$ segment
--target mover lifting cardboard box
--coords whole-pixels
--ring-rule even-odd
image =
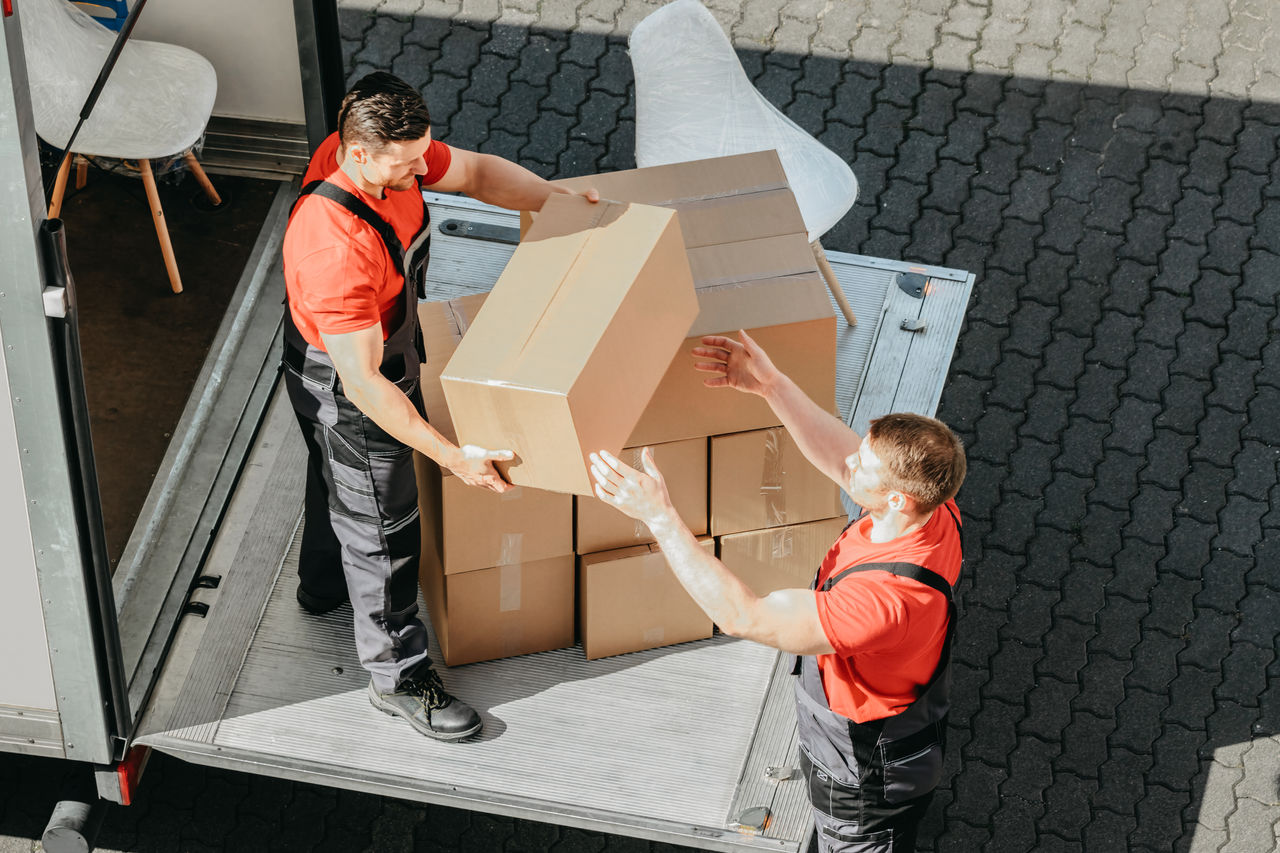
[[[807,231],[775,151],[769,151],[561,180],[573,189],[597,188],[603,198],[660,205],[676,210],[698,297],[699,315],[626,443],[635,446],[776,426],[779,422],[765,402],[755,396],[704,387],[705,375],[691,369],[691,351],[705,334],[736,335],[739,328],[747,330],[785,373],[825,409],[835,412],[835,366],[836,322],[828,293],[808,243]],[[522,231],[532,227],[543,214],[522,214]]]
[[[708,518],[708,464],[707,441],[704,437],[652,446],[655,462],[662,471],[673,506],[695,535],[707,534]],[[645,524],[634,520],[595,497],[578,496],[576,500],[575,535],[576,551],[581,554],[620,548],[653,542],[653,537]],[[633,467],[643,471],[640,455],[642,448],[623,449],[620,459]]]
[[[415,456],[422,523],[424,551],[431,549],[447,574],[561,556],[573,552],[572,497],[522,486],[501,494],[468,485],[427,458]],[[444,302],[421,303],[418,311],[427,355],[420,382],[428,421],[450,441],[457,441],[437,374],[451,355],[485,298],[481,294]]]
[[[580,591],[579,626],[585,653],[588,660],[711,637],[713,630],[712,622],[682,587],[669,568],[665,558],[656,545],[649,544],[580,556]],[[698,540],[708,552],[714,552],[714,539],[707,537]]]
[[[440,377],[459,440],[491,449],[511,449],[516,459],[498,467],[512,483],[583,495],[593,494],[587,453],[603,448],[615,453],[621,451],[699,310],[675,212],[666,208],[605,201],[593,205],[579,196],[552,195],[512,257]]]
[[[778,589],[809,587],[823,558],[848,522],[844,517],[723,536],[719,540],[719,559],[757,594],[762,596]]]
[[[711,534],[722,535],[830,518],[845,514],[840,499],[840,487],[809,463],[785,429],[773,428],[712,437],[711,442],[710,465]]]

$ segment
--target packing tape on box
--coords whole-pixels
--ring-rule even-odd
[[[559,315],[566,297],[562,296],[573,282],[580,278],[584,258],[590,246],[593,251],[598,248],[590,238],[583,238],[569,263],[565,265],[564,272],[536,318],[522,338],[517,340],[519,347],[513,346],[510,355],[494,369],[500,374],[509,374],[532,341],[540,335],[544,323],[551,314]],[[617,202],[602,198],[588,210],[588,221],[584,222],[580,233],[614,223],[631,205],[627,202]],[[524,387],[517,384],[492,380],[487,384],[514,387]],[[506,435],[523,435],[523,431],[507,431]]]
[[[652,644],[659,645],[663,644],[665,636],[664,628],[660,626],[656,626],[645,630],[642,634],[642,641],[646,644]]]
[[[794,539],[792,530],[788,528],[773,530],[769,537],[771,559],[776,560],[788,559],[792,556],[794,549]]]
[[[523,488],[519,486],[515,486],[500,494],[500,501],[505,502],[519,499],[523,494]]]
[[[505,565],[499,567],[499,612],[506,612],[521,610],[522,565]]]
[[[453,306],[449,303],[445,303],[447,314],[450,321],[451,331],[457,341],[461,341],[465,334],[467,327],[466,318],[460,313],[454,310]]]
[[[783,442],[782,428],[773,428],[765,431],[765,442],[760,490],[764,503],[766,525],[770,528],[787,524],[786,496],[783,484],[785,473],[782,448]]]
[[[722,199],[736,199],[751,194],[774,192],[781,190],[790,190],[790,184],[784,181],[765,181],[754,185],[736,186],[719,191],[702,193],[695,195],[665,200],[660,202],[652,202],[661,206],[678,208],[678,206]]]
[[[506,566],[522,563],[522,543],[523,533],[502,533],[498,565]]]

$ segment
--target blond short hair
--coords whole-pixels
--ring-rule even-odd
[[[913,498],[921,512],[930,512],[955,496],[965,478],[966,462],[962,441],[947,425],[936,419],[912,413],[895,413],[871,420],[866,438],[883,465],[882,483],[890,490],[899,491]]]

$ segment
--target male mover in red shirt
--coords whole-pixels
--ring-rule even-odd
[[[772,364],[765,352],[744,331],[739,340],[711,335],[694,352],[696,367],[713,375],[704,384],[758,394],[766,399],[811,463],[838,483],[865,512],[843,531],[817,571],[813,589],[785,589],[760,597],[700,546],[676,513],[649,450],[642,453],[643,473],[602,451],[592,456],[597,496],[649,526],[679,581],[722,630],[796,654],[796,694],[802,769],[806,773],[821,853],[907,853],[914,849],[918,823],[941,777],[948,697],[950,645],[954,624],[953,591],[962,567],[960,520],[954,500],[967,468],[959,439],[941,421],[914,414],[892,414],[873,420],[864,438],[820,408]]]
[[[447,693],[428,659],[426,630],[417,613],[417,576],[421,536],[412,451],[424,453],[468,484],[501,492],[508,489],[492,462],[511,458],[509,450],[454,446],[425,421],[418,381],[422,356],[416,304],[423,295],[431,224],[420,187],[464,192],[483,201],[514,209],[539,209],[551,192],[569,192],[506,160],[447,146],[431,137],[428,109],[417,91],[391,74],[377,72],[359,80],[341,102],[337,130],[313,154],[282,247],[287,295],[284,360],[286,385],[308,449],[305,523],[299,568],[298,603],[310,613],[325,613],[351,600],[357,649],[362,665],[370,672],[369,699],[376,708],[406,719],[419,732],[440,740],[458,740],[479,731],[483,721],[471,707]]]

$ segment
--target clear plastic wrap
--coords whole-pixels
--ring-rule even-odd
[[[180,46],[131,39],[126,45],[90,117],[75,140],[75,152],[88,155],[132,160],[161,158],[183,152],[200,140],[212,109],[216,93],[216,75],[211,64],[201,55]],[[24,0],[19,11],[37,135],[58,148],[64,147],[77,121],[80,110],[117,36],[67,0]]]
[[[676,0],[646,17],[634,30],[629,42],[636,86],[636,163],[642,167],[763,150],[776,149],[800,208],[811,242],[829,230],[852,207],[857,195],[857,181],[849,165],[774,107],[751,85],[728,38],[710,12],[696,0]]]

